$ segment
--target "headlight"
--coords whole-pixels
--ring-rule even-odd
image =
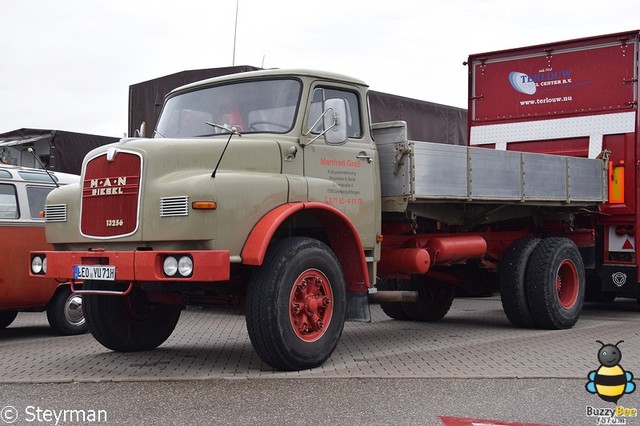
[[[190,276],[192,274],[193,270],[193,260],[188,256],[184,256],[179,259],[178,266],[178,272],[179,272],[181,276],[186,277]]]
[[[36,255],[32,258],[31,265],[31,270],[33,274],[46,274],[47,266],[46,257],[45,257],[41,255]]]
[[[165,275],[169,277],[184,278],[190,277],[192,275],[194,266],[193,265],[193,259],[189,256],[184,255],[178,258],[177,255],[169,255],[165,257],[163,264],[163,271]]]
[[[163,270],[166,275],[171,277],[175,275],[178,269],[178,262],[175,257],[171,256],[167,256],[164,261],[163,266]]]

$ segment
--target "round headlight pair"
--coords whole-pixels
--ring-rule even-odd
[[[170,277],[176,276],[177,273],[182,277],[187,277],[191,275],[193,271],[193,261],[191,257],[187,256],[182,256],[178,258],[174,256],[168,256],[164,259],[163,266],[163,270],[164,274]]]
[[[33,274],[46,274],[47,270],[47,260],[45,256],[37,255],[32,258],[31,265],[31,270]]]

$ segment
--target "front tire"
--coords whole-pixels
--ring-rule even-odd
[[[89,330],[96,340],[109,349],[119,352],[129,352],[149,350],[157,347],[167,340],[175,328],[181,313],[181,307],[177,305],[160,304],[148,301],[144,291],[136,288],[127,296],[112,296],[84,294],[84,312]],[[100,289],[99,284],[88,280],[84,285],[84,290]]]
[[[47,318],[49,323],[53,330],[62,335],[76,335],[86,333],[88,329],[83,312],[83,300],[81,295],[72,293],[70,286],[60,286],[47,306]]]
[[[572,327],[577,321],[581,313],[585,294],[585,273],[582,258],[576,245],[570,239],[553,237],[543,239],[532,253],[527,268],[527,279],[526,294],[532,318],[537,327],[545,329],[567,329]]]
[[[344,326],[346,307],[346,294],[345,283],[339,262],[330,248],[320,241],[304,237],[292,237],[280,241],[270,248],[262,265],[253,272],[247,292],[246,315],[247,330],[254,349],[263,361],[276,369],[292,371],[313,368],[321,365],[330,357],[336,347]]]

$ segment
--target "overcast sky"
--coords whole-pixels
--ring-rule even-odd
[[[365,80],[372,89],[438,103],[467,108],[467,70],[462,64],[470,54],[609,33],[640,29],[640,0],[568,0],[560,1],[538,0],[403,0],[387,1],[363,0],[238,0],[238,17],[234,64],[273,68],[312,68],[342,73]],[[233,62],[236,0],[115,0],[101,1],[79,0],[0,0],[0,133],[22,128],[54,129],[121,137],[127,132],[129,85],[185,70],[230,66]]]

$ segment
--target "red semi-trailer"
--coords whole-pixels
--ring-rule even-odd
[[[612,300],[617,296],[638,298],[638,240],[636,234],[639,225],[638,206],[639,188],[637,183],[640,155],[639,118],[638,114],[639,30],[473,55],[469,55],[469,145],[506,150],[596,158],[604,149],[610,152],[608,178],[609,200],[593,218],[593,227],[596,234],[596,244],[593,253],[582,252],[586,263],[594,268],[587,270],[587,299],[603,301]]]

